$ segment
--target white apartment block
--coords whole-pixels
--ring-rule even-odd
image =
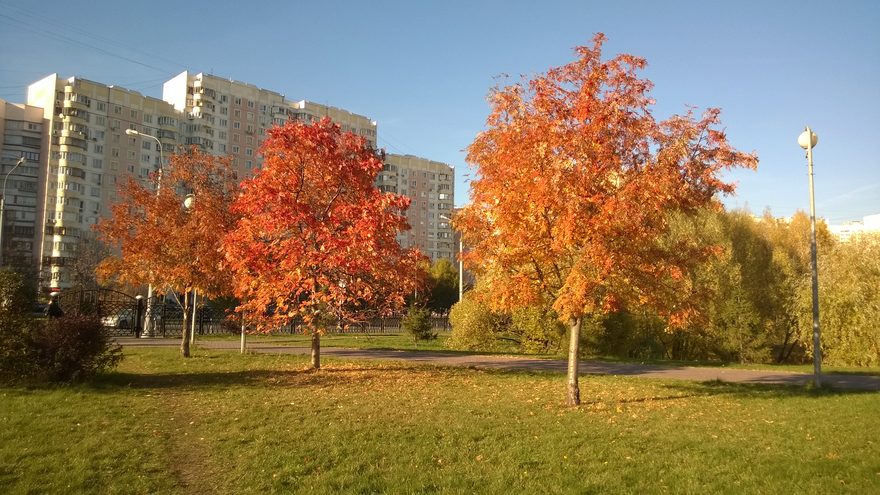
[[[146,96],[137,92],[76,77],[61,79],[55,73],[28,86],[26,106],[0,102],[0,131],[5,137],[0,149],[0,170],[5,175],[23,155],[28,161],[10,177],[3,243],[6,264],[40,273],[40,285],[55,291],[72,285],[69,264],[75,259],[79,239],[106,215],[117,200],[117,184],[128,175],[144,181],[180,147],[194,145],[209,153],[231,156],[240,178],[248,177],[261,163],[258,151],[269,128],[294,120],[310,123],[328,116],[344,130],[362,136],[374,150],[377,145],[377,123],[369,118],[341,109],[304,100],[289,100],[279,93],[211,74],[183,72],[163,84],[163,99]],[[452,231],[446,219],[452,215],[454,178],[452,166],[408,155],[387,155],[385,169],[376,181],[381,188],[412,197],[409,219],[413,229],[399,238],[404,246],[416,246],[433,259],[455,257]],[[125,134],[129,128],[150,137]]]
[[[35,277],[39,250],[33,248],[40,242],[37,218],[42,216],[43,195],[45,176],[41,169],[48,149],[48,134],[44,131],[48,123],[44,121],[42,108],[28,105],[10,103],[0,100],[0,181],[0,187],[5,183],[5,189],[1,193],[5,201],[5,211],[3,216],[2,241],[1,249],[3,265]]]
[[[232,156],[234,166],[239,177],[246,177],[262,164],[258,152],[259,148],[266,137],[266,131],[274,125],[283,125],[289,120],[298,120],[308,123],[328,117],[340,126],[343,131],[362,135],[375,149],[376,139],[376,122],[365,117],[341,109],[304,101],[289,101],[281,94],[246,83],[202,73],[194,74],[185,71],[165,83],[163,87],[163,99],[185,116],[185,144],[198,146],[208,153]]]
[[[457,246],[454,241],[454,234],[448,219],[452,218],[454,203],[454,168],[447,164],[410,155],[386,154],[385,167],[377,179],[377,184],[380,189],[409,197],[412,202],[407,213],[411,230],[400,235],[398,240],[403,247],[417,247],[433,261],[442,258],[455,260]]]
[[[43,285],[55,289],[70,286],[70,272],[63,267],[75,258],[79,238],[110,211],[109,206],[116,201],[116,184],[128,175],[144,180],[161,165],[159,144],[154,139],[126,135],[125,131],[130,128],[155,137],[161,142],[165,161],[181,142],[181,115],[167,102],[132,91],[75,77],[63,80],[54,74],[28,86],[28,104],[42,108],[42,116],[47,125],[49,146],[42,165],[46,174],[44,197],[45,209],[38,221],[40,235],[38,261]]]
[[[862,221],[853,221],[842,224],[834,225],[830,225],[828,230],[844,243],[853,237],[866,233],[880,233],[880,213],[863,217]]]

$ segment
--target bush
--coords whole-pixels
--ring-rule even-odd
[[[459,350],[471,350],[494,351],[500,347],[500,338],[507,330],[509,326],[509,315],[501,314],[493,312],[475,297],[467,294],[464,299],[452,306],[449,317],[452,328],[451,336],[445,343],[447,347]]]
[[[4,269],[0,274],[0,376],[7,380],[29,375],[33,369],[31,354],[30,336],[34,325],[33,319],[28,316],[30,298],[26,295],[27,290],[22,275]]]
[[[566,334],[567,329],[565,325],[560,322],[555,311],[537,307],[519,308],[511,313],[511,333],[519,337],[521,350],[528,353],[559,352],[562,337]]]
[[[430,314],[427,309],[414,305],[409,307],[408,312],[401,323],[403,328],[408,334],[412,336],[415,342],[433,340],[438,336],[433,331],[430,319]]]
[[[111,341],[104,329],[99,318],[90,316],[66,316],[61,318],[45,320],[44,324],[36,327],[30,339],[36,372],[51,381],[75,381],[89,378],[98,373],[115,368],[122,358],[121,347]]]

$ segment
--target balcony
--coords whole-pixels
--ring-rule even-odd
[[[78,138],[70,136],[62,136],[58,138],[57,143],[52,143],[62,146],[78,148],[78,149],[83,151],[87,151],[88,143],[85,139]]]

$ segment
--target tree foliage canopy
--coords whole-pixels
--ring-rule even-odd
[[[106,258],[99,266],[99,273],[105,277],[114,277],[118,282],[136,285],[154,284],[159,291],[168,288],[181,293],[195,289],[208,296],[229,294],[231,281],[230,273],[222,268],[224,257],[221,249],[223,236],[234,225],[235,217],[229,207],[237,192],[238,182],[231,165],[231,159],[212,156],[193,148],[184,153],[172,155],[158,191],[129,177],[119,188],[119,201],[113,205],[111,216],[98,224],[97,228],[103,241],[119,249],[120,254]],[[194,194],[193,207],[188,211],[183,205],[186,194]]]
[[[241,217],[234,230],[225,238],[226,263],[234,277],[234,293],[243,302],[239,308],[265,329],[300,318],[315,330],[329,313],[350,320],[401,308],[406,294],[412,294],[424,279],[422,264],[424,257],[416,250],[403,250],[395,238],[398,233],[409,228],[404,214],[410,202],[406,197],[379,191],[374,185],[376,175],[383,169],[383,162],[361,137],[341,131],[338,125],[326,118],[311,125],[293,122],[282,128],[272,129],[262,147],[263,167],[252,179],[245,181],[232,209]]]
[[[716,195],[733,192],[734,186],[718,177],[721,171],[735,167],[755,168],[757,157],[732,149],[719,126],[719,111],[712,108],[696,119],[691,111],[658,123],[651,113],[650,81],[637,77],[646,60],[625,54],[603,62],[601,50],[605,37],[597,34],[593,46],[577,48],[578,60],[533,78],[526,84],[516,84],[492,90],[487,127],[468,148],[468,159],[479,175],[471,184],[473,201],[455,220],[471,250],[465,257],[472,268],[482,276],[491,278],[491,299],[497,307],[510,308],[549,302],[564,321],[612,311],[628,304],[645,305],[667,313],[673,321],[684,321],[693,314],[691,287],[685,274],[689,267],[715,252],[711,247],[680,239],[673,244],[657,242],[669,228],[669,212],[690,212],[717,203]]]

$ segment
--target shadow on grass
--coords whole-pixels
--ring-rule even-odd
[[[380,372],[413,371],[414,367],[374,366],[351,368],[323,368],[319,370],[308,368],[296,370],[280,370],[262,369],[221,372],[155,373],[112,372],[104,375],[84,385],[98,391],[114,391],[120,388],[143,389],[163,389],[174,388],[187,389],[245,387],[251,386],[262,387],[291,387],[330,386],[365,379],[375,378]],[[362,374],[364,372],[374,372],[374,375]]]

